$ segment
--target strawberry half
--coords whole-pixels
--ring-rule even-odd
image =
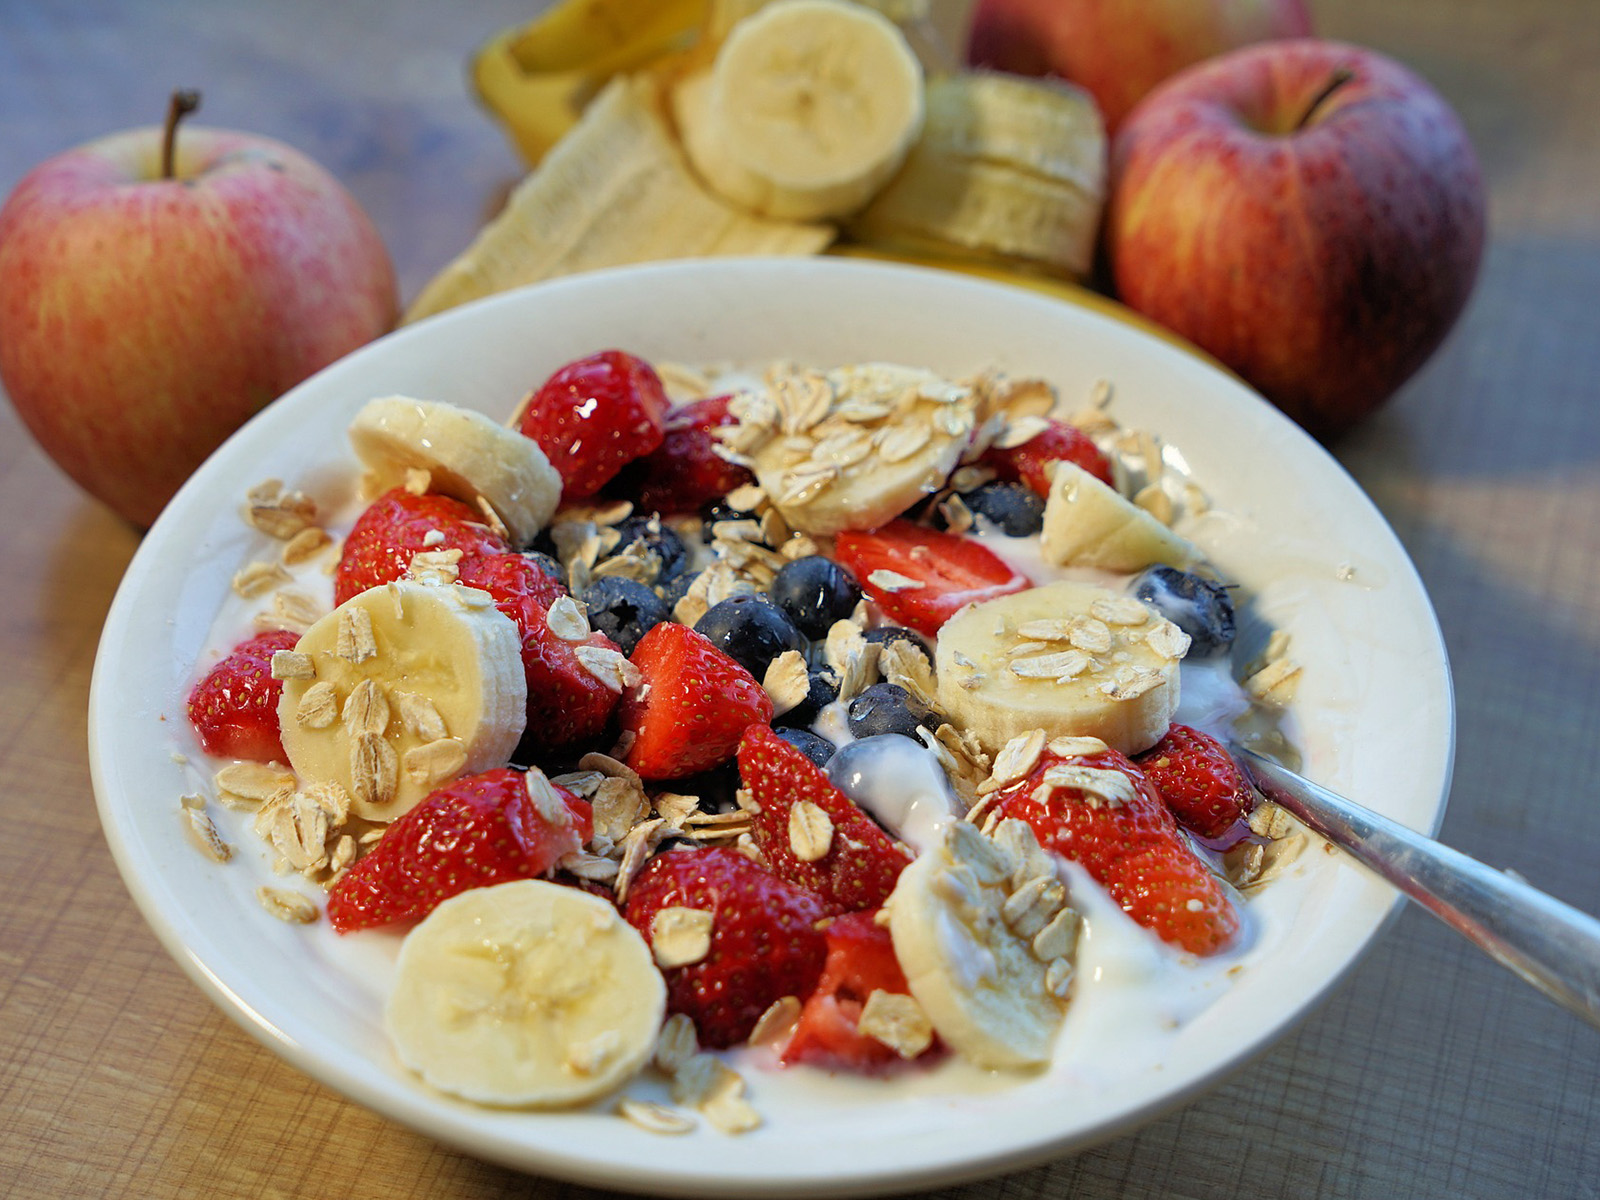
[[[1003,449],[990,447],[979,460],[980,464],[992,468],[1000,480],[1022,482],[1039,495],[1048,497],[1054,465],[1060,461],[1070,461],[1097,477],[1108,486],[1115,487],[1110,461],[1086,433],[1065,422],[1050,418],[1045,429],[1020,445]]]
[[[631,884],[624,916],[653,946],[655,917],[664,909],[682,907],[711,913],[710,950],[692,964],[665,968],[669,1012],[684,1013],[694,1021],[702,1045],[718,1049],[745,1041],[762,1013],[782,996],[807,996],[817,984],[827,954],[824,936],[815,926],[827,911],[821,898],[777,877],[730,848],[673,850],[656,856]]]
[[[1157,744],[1134,758],[1181,825],[1206,839],[1222,839],[1238,831],[1238,826],[1255,806],[1255,792],[1225,748],[1208,734],[1188,726],[1174,724]]]
[[[1226,948],[1238,931],[1238,917],[1220,884],[1184,840],[1172,815],[1142,771],[1118,751],[1108,750],[1090,755],[1063,757],[1047,750],[1027,777],[999,792],[992,810],[1002,818],[1020,818],[1033,828],[1042,848],[1080,863],[1130,917],[1169,942],[1200,956]],[[1077,768],[1090,768],[1090,776],[1074,774]]]
[[[861,1010],[874,991],[909,995],[909,986],[896,957],[889,931],[875,922],[873,912],[855,912],[838,917],[824,924],[827,956],[817,987],[805,1001],[794,1033],[781,1052],[784,1064],[803,1063],[879,1075],[905,1062],[898,1052],[883,1043],[858,1031]],[[939,1052],[936,1042],[918,1058]]]
[[[607,350],[563,366],[530,396],[519,421],[520,432],[536,441],[563,478],[563,500],[593,496],[626,464],[657,449],[663,442],[665,417],[670,405],[659,377],[649,363],[626,352]]]
[[[396,488],[376,498],[358,518],[344,542],[334,577],[336,605],[363,591],[404,577],[416,552],[462,549],[464,563],[477,556],[503,554],[512,549],[506,540],[482,523],[482,515],[461,501],[430,493],[419,495]]]
[[[739,745],[737,759],[741,779],[760,809],[753,818],[751,834],[774,873],[816,892],[829,901],[839,913],[881,906],[910,860],[905,852],[801,751],[763,726],[750,726]],[[821,808],[833,826],[827,853],[806,862],[795,853],[790,831],[793,808],[804,801]]]
[[[899,518],[872,532],[846,531],[837,535],[836,558],[859,579],[864,590],[890,620],[931,636],[963,606],[1030,588],[1028,580],[974,539],[923,527]],[[890,571],[909,582],[888,585],[871,577],[875,571]]]
[[[566,810],[565,822],[543,818],[528,793],[523,773],[505,767],[454,780],[394,821],[376,846],[347,870],[330,890],[327,911],[332,926],[338,933],[421,919],[442,901],[469,889],[544,875],[563,856],[582,847],[593,832],[589,803],[552,783]]]
[[[661,622],[643,636],[630,659],[642,676],[642,684],[627,691],[619,708],[619,725],[636,736],[625,758],[626,764],[648,780],[678,779],[713,767],[731,758],[747,728],[770,721],[774,705],[765,690],[746,669],[696,631],[675,622]]]
[[[239,644],[198,682],[187,699],[187,714],[207,754],[265,762],[288,762],[281,741],[277,709],[283,683],[271,677],[271,657],[276,651],[294,649],[299,635],[284,630],[262,633]]]
[[[626,466],[608,487],[608,493],[633,500],[637,511],[668,514],[696,512],[703,503],[718,498],[755,478],[748,469],[718,457],[712,430],[737,421],[728,411],[729,395],[698,400],[671,411],[666,418],[664,437],[660,447]]]

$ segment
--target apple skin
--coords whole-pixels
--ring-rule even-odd
[[[309,375],[393,327],[399,310],[395,274],[382,239],[358,204],[331,175],[300,153],[269,138],[185,125],[177,134],[174,179],[161,179],[162,129],[151,127],[108,136],[47,160],[24,176],[0,212],[0,382],[40,446],[80,485],[130,522],[148,527],[174,492],[215,447],[259,409]]]
[[[1466,305],[1484,249],[1486,202],[1481,170],[1470,140],[1452,109],[1426,82],[1394,61],[1362,47],[1310,39],[1249,46],[1189,69],[1161,86],[1134,109],[1113,142],[1105,239],[1115,288],[1121,301],[1207,350],[1317,437],[1330,440],[1367,415],[1405,382],[1436,349]],[[1301,118],[1341,69],[1351,74],[1297,130]]]
[[[1095,97],[1109,130],[1114,131],[1134,104],[1159,83],[1189,65],[1250,43],[1272,39],[1307,37],[1314,31],[1305,0],[978,0],[969,27],[967,63],[1027,75],[1058,75],[1081,85]]]

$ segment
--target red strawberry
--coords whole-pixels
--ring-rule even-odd
[[[1021,818],[1033,828],[1042,847],[1080,863],[1133,919],[1184,950],[1203,955],[1225,948],[1237,932],[1238,917],[1219,883],[1182,838],[1172,815],[1142,771],[1118,751],[1110,750],[1066,759],[1047,750],[1027,777],[998,793],[993,810],[1003,818]],[[1061,766],[1086,767],[1122,775],[1130,784],[1113,800],[1051,777],[1051,770]]]
[[[207,754],[258,761],[288,761],[281,742],[277,708],[283,684],[271,676],[270,665],[274,651],[294,649],[299,636],[286,630],[260,634],[239,644],[195,685],[187,701],[187,714]]]
[[[838,561],[851,570],[881,611],[893,621],[933,637],[948,618],[965,605],[1024,590],[1032,584],[974,539],[922,527],[901,518],[871,532],[846,531],[838,535],[835,548]],[[871,580],[872,572],[886,569],[913,581],[917,585],[893,589]]]
[[[825,924],[827,958],[816,988],[805,1001],[795,1032],[781,1053],[783,1063],[809,1063],[825,1067],[839,1067],[865,1073],[881,1073],[904,1061],[896,1050],[857,1030],[862,1007],[875,990],[905,995],[910,989],[894,952],[890,932],[875,922],[872,911],[842,915]]]
[[[825,939],[815,925],[827,912],[822,899],[772,874],[729,847],[672,851],[656,856],[632,883],[625,908],[625,918],[653,944],[653,921],[662,908],[684,907],[712,913],[709,951],[695,963],[665,969],[669,1011],[685,1013],[695,1022],[701,1044],[720,1049],[746,1040],[759,1017],[772,1002],[785,996],[807,996],[817,984],[826,956]]]
[[[528,793],[523,773],[507,768],[498,768],[445,784],[391,824],[378,844],[349,868],[330,890],[327,909],[332,928],[341,932],[421,919],[442,901],[469,889],[544,875],[563,855],[581,848],[593,831],[589,802],[551,784],[566,806],[565,824],[543,818]]]
[[[1050,419],[1046,428],[1021,445],[1005,449],[991,448],[979,459],[981,465],[992,468],[1000,479],[1023,482],[1041,496],[1048,496],[1054,464],[1059,461],[1071,461],[1110,486],[1115,486],[1110,461],[1087,435],[1075,427],[1059,420]]]
[[[773,703],[759,682],[743,667],[697,632],[675,622],[662,622],[646,633],[636,646],[631,661],[643,677],[642,684],[626,692],[619,710],[619,725],[636,736],[625,758],[626,764],[646,779],[659,780],[681,778],[720,764],[732,756],[747,728],[767,722],[773,714]]]
[[[752,823],[752,836],[776,874],[823,895],[840,913],[879,906],[888,896],[909,859],[905,852],[802,752],[764,726],[750,726],[739,745],[737,760],[741,779],[760,808]],[[811,861],[802,861],[792,849],[790,831],[791,810],[802,801],[808,801],[825,811],[834,828],[828,852]]]
[[[482,514],[459,500],[430,493],[419,496],[396,488],[375,499],[360,516],[346,538],[334,577],[336,605],[365,590],[404,577],[414,554],[424,550],[462,549],[464,562],[479,555],[508,553],[510,547],[506,540],[482,523]]]
[[[566,585],[543,569],[531,558],[523,554],[509,553],[505,554],[490,554],[463,559],[458,568],[460,583],[489,592],[497,601],[520,605],[531,602],[546,610],[556,599],[569,594]]]
[[[1160,741],[1135,759],[1179,823],[1204,838],[1221,839],[1230,834],[1255,805],[1254,791],[1226,749],[1210,735],[1186,725],[1172,725]]]
[[[630,464],[613,480],[607,491],[634,501],[638,511],[668,514],[697,511],[701,505],[753,480],[751,472],[718,456],[714,449],[718,444],[711,431],[736,421],[728,411],[729,396],[719,396],[699,400],[670,412],[666,419],[664,440],[657,449]]]
[[[662,445],[665,415],[670,406],[660,379],[648,362],[621,351],[607,350],[563,366],[530,397],[519,422],[520,432],[536,441],[562,477],[564,500],[592,496],[625,465]]]

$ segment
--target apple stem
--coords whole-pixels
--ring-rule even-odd
[[[1303,129],[1310,121],[1319,108],[1326,102],[1331,95],[1355,77],[1355,71],[1346,67],[1341,67],[1334,72],[1328,82],[1313,100],[1295,126],[1295,132]]]
[[[162,150],[162,179],[173,179],[175,174],[176,133],[178,125],[184,116],[196,110],[200,104],[200,92],[190,89],[179,89],[172,92],[165,123]]]

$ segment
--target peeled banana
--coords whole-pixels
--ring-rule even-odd
[[[582,890],[540,880],[524,880],[466,891],[444,902],[408,934],[399,953],[394,986],[386,1005],[385,1022],[399,1058],[432,1086],[474,1102],[505,1107],[564,1107],[584,1103],[611,1092],[639,1071],[653,1052],[665,1011],[665,985],[643,938],[605,901]]]
[[[1198,549],[1149,513],[1074,463],[1063,461],[1056,465],[1044,514],[1040,546],[1047,561],[1055,565],[1099,568],[1116,572],[1133,572],[1158,563],[1182,568],[1200,558]]]

